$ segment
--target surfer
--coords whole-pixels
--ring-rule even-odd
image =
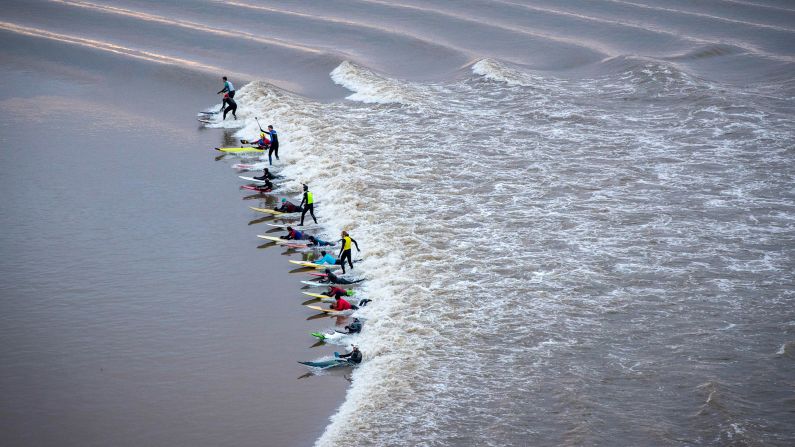
[[[346,358],[349,363],[356,364],[360,364],[362,360],[362,354],[357,345],[353,345],[353,349],[350,353],[344,354],[339,355],[339,358]]]
[[[289,201],[285,198],[281,198],[281,207],[275,207],[274,210],[276,211],[288,213],[300,212],[302,208]]]
[[[318,224],[314,214],[313,207],[314,202],[313,193],[308,190],[308,186],[304,183],[303,188],[304,191],[302,200],[301,205],[303,209],[301,217],[301,221],[298,226],[303,226],[305,213],[306,214],[308,210],[315,224]]]
[[[319,281],[330,284],[352,284],[357,283],[363,281],[362,279],[356,280],[350,280],[336,276],[329,268],[325,269],[325,275],[326,273],[325,279]]]
[[[307,246],[314,247],[332,246],[335,244],[330,242],[324,241],[320,239],[310,235],[308,240],[311,242]]]
[[[320,254],[321,254],[321,258],[320,258],[313,263],[320,264],[337,265],[339,262],[339,260],[335,258],[331,255],[329,254],[325,251],[321,251]]]
[[[330,305],[330,309],[338,311],[342,311],[349,310],[353,309],[353,306],[346,300],[342,298],[338,295],[335,295],[335,302]]]
[[[329,289],[325,294],[330,297],[343,296],[354,296],[356,291],[351,290],[347,290],[343,288],[337,287],[333,285],[329,285]]]
[[[226,76],[223,76],[222,79],[224,81],[224,85],[223,89],[218,92],[217,94],[225,93],[229,95],[230,98],[234,98],[235,94],[235,90],[233,84],[229,81],[228,80]]]
[[[225,119],[230,110],[235,120],[237,119],[236,116],[237,105],[233,98],[225,94],[224,101],[227,105],[223,112],[223,119]]]
[[[347,231],[342,231],[342,246],[338,257],[340,261],[340,265],[342,266],[342,273],[345,274],[345,261],[347,258],[350,268],[353,269],[353,264],[351,252],[351,242],[356,246],[358,252],[361,252],[356,241],[350,237]]]
[[[264,168],[263,173],[262,175],[257,177],[253,177],[254,179],[261,180],[272,180],[276,178],[276,176],[270,172],[268,168]]]
[[[298,231],[289,226],[287,228],[288,234],[287,235],[279,237],[282,239],[291,240],[302,240],[306,238],[306,234],[304,232]]]

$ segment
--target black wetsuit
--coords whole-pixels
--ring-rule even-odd
[[[362,356],[361,351],[357,350],[353,350],[352,352],[347,354],[343,354],[338,357],[343,358],[348,358],[349,363],[357,364],[361,363],[362,359]]]
[[[361,332],[362,326],[361,322],[355,321],[343,328],[347,330],[347,333],[352,334]]]
[[[352,281],[347,279],[338,277],[333,273],[328,273],[326,278],[326,282],[334,284],[352,284],[357,283],[362,281],[361,279],[359,280]]]
[[[301,218],[301,222],[300,222],[299,226],[302,226],[304,222],[304,217],[307,212],[309,212],[315,224],[317,224],[317,221],[315,217],[313,209],[314,207],[314,203],[309,203],[308,196],[309,191],[304,191],[303,198],[301,204],[303,207]]]
[[[237,103],[230,97],[229,98],[225,98],[225,102],[228,104],[223,113],[223,119],[225,119],[227,115],[227,113],[231,111],[231,112],[233,116],[235,120],[236,118]]]
[[[269,133],[271,138],[271,143],[269,153],[269,158],[271,154],[275,155],[276,159],[279,160],[278,152],[279,144],[278,138],[277,134],[275,130],[271,130],[267,133]]]

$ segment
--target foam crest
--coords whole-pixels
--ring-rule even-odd
[[[417,94],[409,87],[396,81],[378,75],[373,72],[348,61],[344,61],[330,73],[331,79],[337,84],[353,92],[347,99],[367,103],[390,104],[388,103],[408,104],[412,103]]]
[[[508,67],[505,65],[490,59],[483,59],[472,65],[472,72],[477,75],[482,76],[487,79],[498,82],[502,82],[511,85],[516,85],[529,87],[535,85],[534,78],[530,75]]]

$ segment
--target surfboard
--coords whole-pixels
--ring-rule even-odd
[[[342,267],[338,265],[334,265],[318,264],[314,263],[305,261],[289,260],[289,262],[298,265],[305,267],[313,268],[318,269],[323,269],[327,268],[332,269],[338,268]]]
[[[321,299],[332,299],[334,298],[326,295],[309,292],[301,292],[304,294],[311,297]]]
[[[271,188],[258,187],[252,186],[244,185],[240,188],[253,191],[257,191],[262,193],[266,193],[273,192]]]
[[[290,242],[290,240],[280,239],[282,238],[272,236],[262,235],[257,235],[257,237],[263,239],[275,242],[281,244],[286,244]]]
[[[249,208],[255,211],[278,216],[278,215],[291,214],[296,214],[294,213],[286,213],[265,208],[261,208],[250,206]]]
[[[213,124],[216,122],[206,119],[199,118],[198,120],[200,123],[209,124]]]
[[[321,312],[328,313],[338,313],[340,312],[332,309],[325,309],[318,306],[308,305],[304,307]]]
[[[264,152],[264,150],[259,149],[251,147],[225,148],[220,148],[216,147],[215,150],[227,153],[235,153],[258,152]]]
[[[221,113],[218,111],[200,111],[199,114],[202,115],[215,115]]]
[[[252,177],[244,176],[237,176],[240,178],[244,180],[256,183],[265,183],[265,181],[264,180],[256,179]]]
[[[299,221],[292,221],[294,222],[278,223],[271,223],[265,224],[275,228],[282,228],[293,227],[301,231],[306,230],[312,230],[321,229],[320,225],[316,225],[312,224],[302,226],[298,226]]]
[[[326,287],[331,284],[327,283],[322,283],[311,281],[307,281],[303,280],[305,281],[300,281],[302,284],[313,287]]]

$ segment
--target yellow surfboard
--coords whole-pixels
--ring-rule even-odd
[[[321,299],[333,299],[333,297],[327,296],[326,295],[309,292],[301,292],[304,294],[311,297]]]
[[[261,208],[250,206],[249,208],[255,211],[263,213],[275,215],[279,215],[288,214],[283,212],[277,211],[270,209],[265,208]]]
[[[289,262],[298,265],[305,267],[319,269],[327,269],[325,268],[334,269],[341,267],[338,265],[334,265],[318,264],[310,262],[305,261],[289,260]]]
[[[331,309],[325,309],[318,306],[309,305],[305,306],[310,309],[325,313],[329,313],[336,312],[338,311]]]

